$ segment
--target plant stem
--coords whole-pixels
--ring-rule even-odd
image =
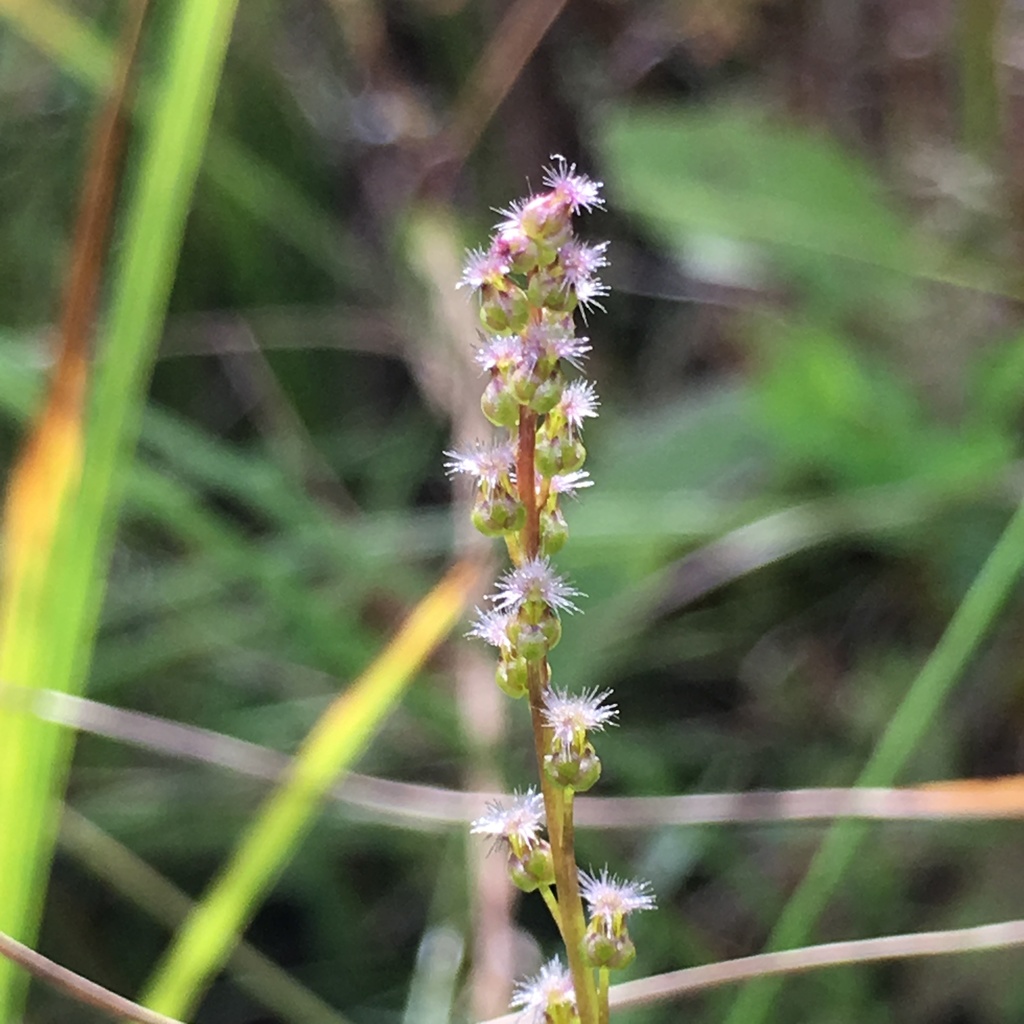
[[[550,747],[550,730],[543,721],[544,696],[549,676],[546,659],[529,665],[528,676],[529,697],[535,752],[554,864],[557,892],[558,921],[572,977],[581,1024],[599,1024],[597,995],[593,974],[583,958],[582,948],[585,926],[574,846],[574,829],[571,791],[559,788],[550,781],[544,770],[544,758]],[[520,499],[526,510],[526,521],[521,533],[521,549],[525,560],[536,558],[539,553],[539,510],[536,493],[535,460],[537,414],[523,407],[520,411],[516,468]]]
[[[562,926],[560,909],[555,895],[550,885],[540,886],[539,891],[547,906],[559,930],[562,935]]]
[[[516,468],[520,499],[526,510],[526,522],[521,535],[522,554],[526,560],[536,558],[539,551],[539,513],[535,484],[535,459],[537,414],[521,407],[519,422]]]
[[[529,696],[535,748],[555,871],[561,932],[573,981],[581,1024],[599,1024],[596,989],[592,972],[584,961],[582,951],[585,923],[578,882],[578,873],[574,848],[574,832],[571,798],[567,800],[562,790],[551,782],[544,771],[544,755],[549,748],[548,731],[542,720],[543,694],[546,683],[546,663],[531,665],[529,671]]]
[[[598,972],[598,996],[600,1020],[600,1024],[608,1024],[609,1020],[609,982],[610,972],[608,968],[601,967]]]

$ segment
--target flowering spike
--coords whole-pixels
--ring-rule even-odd
[[[479,610],[468,634],[498,648],[495,684],[512,698],[529,697],[536,758],[543,785],[543,797],[533,790],[516,796],[510,808],[494,803],[471,827],[507,848],[511,882],[526,892],[541,888],[565,941],[570,970],[556,958],[515,989],[511,1006],[521,1010],[520,1024],[593,1024],[608,1019],[607,985],[598,988],[589,968],[623,968],[636,953],[624,923],[628,914],[655,904],[645,883],[620,882],[606,872],[581,876],[582,893],[592,911],[586,923],[574,881],[578,870],[573,849],[573,800],[557,800],[559,791],[586,792],[601,776],[601,763],[589,736],[614,723],[618,711],[608,692],[591,689],[575,695],[551,688],[549,656],[562,634],[561,612],[574,613],[581,593],[556,571],[550,560],[570,538],[561,500],[591,486],[582,434],[586,420],[596,417],[600,403],[593,385],[584,380],[566,381],[567,366],[581,372],[591,346],[588,338],[576,335],[576,313],[598,308],[609,291],[598,275],[607,264],[607,242],[584,242],[574,234],[573,217],[581,212],[603,208],[602,184],[578,172],[576,166],[557,154],[544,174],[544,188],[497,211],[500,218],[487,248],[470,251],[459,285],[475,293],[485,336],[473,358],[487,378],[480,404],[485,417],[506,440],[447,453],[447,472],[472,475],[478,486],[469,518],[482,534],[504,539],[512,565],[498,580],[487,611]],[[542,835],[545,801],[559,817],[550,824],[561,841],[553,847]]]

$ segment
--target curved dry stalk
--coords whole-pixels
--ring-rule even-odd
[[[156,921],[172,930],[180,926],[194,908],[195,902],[145,861],[66,804],[62,813],[59,838],[61,848],[89,873]],[[226,965],[226,971],[234,985],[268,1010],[284,1024],[350,1024],[347,1018],[299,982],[278,964],[242,939]]]
[[[63,992],[75,1000],[103,1011],[116,1019],[125,1019],[143,1024],[183,1024],[178,1020],[146,1008],[95,983],[47,958],[0,931],[0,955],[23,968],[34,977]]]
[[[961,780],[901,788],[849,788],[833,787],[654,797],[576,797],[575,820],[577,828],[606,830],[654,828],[672,826],[830,820],[844,818],[885,821],[922,820],[988,820],[1024,817],[1024,775],[997,779]],[[35,690],[9,685],[0,687],[0,704],[18,706],[48,721],[185,760],[215,765],[248,776],[276,782],[287,771],[292,759],[281,752],[211,730],[172,721],[51,690]],[[423,830],[471,822],[484,804],[504,797],[498,793],[454,790],[352,773],[329,794],[333,800],[372,814],[375,820],[397,827]]]
[[[664,1002],[713,987],[774,975],[797,973],[825,967],[1000,949],[1024,945],[1024,920],[1020,919],[969,928],[906,934],[830,943],[771,953],[767,953],[674,971],[613,986],[610,990],[609,1007],[620,1008]],[[516,1024],[517,1014],[509,1014],[489,1020],[484,1024]]]

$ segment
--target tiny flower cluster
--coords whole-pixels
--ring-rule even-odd
[[[581,895],[588,906],[590,917],[584,940],[585,953],[591,966],[609,969],[619,969],[627,966],[635,959],[636,951],[626,926],[626,918],[632,913],[655,908],[656,902],[649,884],[645,881],[628,881],[615,878],[604,867],[597,876],[580,871]]]
[[[590,789],[600,777],[601,764],[594,748],[587,738],[587,734],[603,730],[606,725],[613,724],[617,714],[617,705],[605,703],[611,691],[599,692],[595,689],[575,695],[549,687],[544,696],[543,720],[551,730],[551,750],[544,758],[544,770],[554,782],[580,793]]]
[[[481,403],[486,419],[507,433],[502,439],[447,453],[447,471],[472,477],[477,489],[470,518],[484,535],[505,538],[514,567],[499,580],[490,611],[480,612],[470,632],[499,649],[498,684],[510,696],[526,695],[530,666],[540,665],[561,637],[560,613],[578,611],[574,599],[583,596],[553,569],[550,560],[567,541],[568,527],[559,500],[591,485],[581,433],[587,420],[596,417],[600,401],[590,381],[565,379],[566,366],[579,370],[591,347],[587,338],[576,335],[574,310],[597,306],[607,290],[596,275],[606,264],[606,243],[590,244],[573,235],[573,215],[602,207],[601,184],[581,174],[559,156],[544,176],[545,191],[517,202],[504,211],[488,248],[470,252],[460,285],[477,293],[485,338],[475,358],[488,377]],[[527,449],[521,444],[524,428],[530,437]]]
[[[648,882],[619,880],[603,868],[597,875],[579,872],[581,894],[589,909],[589,920],[583,945],[587,963],[593,968],[616,969],[626,967],[635,957],[635,947],[626,928],[626,920],[630,914],[656,908],[656,903]],[[578,1024],[579,1019],[572,977],[556,956],[544,965],[537,974],[516,985],[510,1006],[520,1011],[519,1024]]]
[[[608,291],[597,275],[607,264],[607,243],[588,244],[574,235],[572,217],[602,207],[601,186],[558,156],[544,177],[545,190],[506,208],[488,247],[470,252],[460,284],[478,295],[484,338],[474,358],[487,378],[480,405],[485,416],[503,435],[445,455],[448,473],[468,475],[476,486],[471,518],[480,533],[504,539],[513,565],[498,580],[486,610],[479,610],[468,635],[484,641],[498,650],[497,684],[513,698],[529,694],[543,792],[516,793],[509,804],[493,802],[471,828],[507,852],[510,878],[523,891],[541,890],[565,937],[570,969],[552,959],[534,976],[516,987],[512,1002],[524,1024],[590,1024],[607,1018],[607,1004],[597,1013],[593,971],[625,967],[636,954],[625,923],[629,914],[655,906],[647,883],[620,881],[603,869],[597,876],[578,872],[572,847],[572,794],[591,789],[602,771],[591,737],[614,723],[618,713],[610,692],[592,688],[575,695],[551,687],[548,655],[561,639],[561,616],[579,611],[576,601],[585,596],[554,568],[551,560],[565,544],[569,533],[559,500],[591,486],[582,434],[587,421],[597,416],[600,403],[593,385],[583,378],[567,380],[567,371],[581,372],[591,346],[588,338],[576,335],[575,311],[597,308]],[[544,836],[546,810],[552,817],[555,851]]]
[[[514,990],[510,1006],[521,1011],[519,1018],[520,1024],[578,1024],[579,1019],[572,977],[559,958],[555,957],[545,964],[536,975],[517,984]]]
[[[510,877],[519,888],[527,892],[534,891],[542,885],[551,886],[555,881],[551,847],[540,834],[544,827],[544,809],[542,796],[531,789],[525,794],[515,794],[509,808],[497,801],[490,804],[485,815],[474,821],[471,826],[471,833],[491,836],[497,846],[508,846],[508,867]]]

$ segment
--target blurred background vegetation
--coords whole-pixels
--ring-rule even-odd
[[[588,324],[603,416],[587,433],[595,488],[570,509],[571,540],[559,562],[590,600],[568,624],[552,665],[562,686],[614,688],[623,725],[603,738],[601,795],[631,796],[851,785],[1021,497],[1024,15],[996,0],[243,0],[236,19],[156,363],[86,695],[94,700],[292,753],[333,697],[357,675],[458,552],[484,559],[442,469],[441,450],[480,434],[472,307],[454,288],[464,247],[482,243],[495,215],[558,152],[606,183],[608,213],[585,219],[582,233],[611,241],[608,310]],[[329,803],[245,935],[288,976],[248,964],[293,1010],[275,1009],[225,974],[192,1019],[212,1024],[441,1022],[503,1012],[511,978],[532,971],[556,938],[538,899],[511,903],[499,864],[458,824],[431,824],[371,798]],[[264,781],[86,731],[78,739],[66,801],[72,810],[53,868],[39,948],[57,960],[125,994],[137,994],[169,939],[157,880],[117,865],[94,825],[195,898],[202,892],[268,791]],[[0,458],[10,466],[48,367],[102,68],[115,49],[122,5],[107,0],[0,2]],[[637,921],[634,977],[759,951],[827,826],[770,823],[582,831],[580,862],[652,879],[662,909]],[[1018,823],[877,823],[813,934],[819,940],[952,927],[1024,915]],[[420,675],[357,766],[364,774],[461,790],[522,788],[533,776],[526,715],[491,692],[489,658],[454,635]],[[770,1020],[967,1024],[1024,1019],[1024,976],[1015,953],[835,970],[787,982]],[[1022,772],[1022,606],[1015,598],[908,760],[900,783]],[[136,154],[176,4],[154,0],[145,33],[140,90],[122,192],[138,186]],[[624,1022],[724,1021],[737,993],[724,989],[672,1006],[619,1012]],[[34,985],[25,1021],[95,1021],[98,1015]]]

